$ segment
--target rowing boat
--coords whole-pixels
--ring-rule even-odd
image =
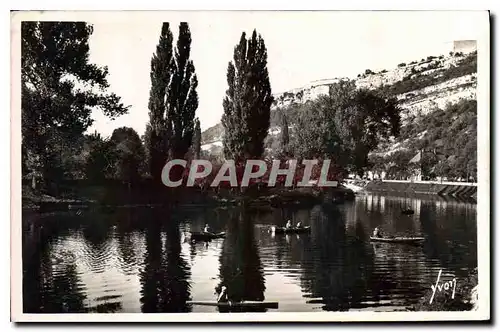
[[[253,301],[231,302],[204,301],[188,301],[187,304],[198,305],[209,306],[213,306],[223,308],[249,308],[270,309],[278,309],[278,302],[273,302]]]
[[[394,237],[390,238],[386,237],[387,238],[379,237],[370,237],[371,242],[382,242],[401,243],[418,243],[423,241],[426,239],[423,237]]]
[[[216,233],[206,232],[193,232],[191,235],[191,239],[196,241],[199,240],[210,240],[220,238],[224,238],[225,236],[225,232]]]
[[[310,232],[311,229],[310,226],[298,227],[285,228],[283,227],[274,227],[274,225],[271,229],[272,232],[278,234],[284,234],[303,233]]]

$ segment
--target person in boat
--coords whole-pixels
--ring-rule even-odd
[[[296,226],[296,228],[300,228],[301,226],[301,222],[299,221]]]
[[[381,235],[380,231],[378,227],[376,227],[373,232],[373,237],[381,237]]]
[[[291,220],[288,220],[287,224],[286,224],[285,228],[288,229],[292,228],[292,224]]]
[[[228,302],[227,292],[227,288],[224,286],[222,286],[217,301],[219,303],[224,302]]]
[[[204,233],[212,233],[210,226],[207,224],[206,224],[204,229]]]

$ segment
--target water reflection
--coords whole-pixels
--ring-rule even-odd
[[[190,306],[186,303],[189,299],[190,295],[189,290],[190,286],[188,281],[189,277],[189,272],[187,263],[181,255],[181,235],[178,223],[174,220],[155,220],[149,223],[145,231],[146,235],[146,251],[144,263],[144,270],[141,274],[142,293],[141,302],[141,310],[146,313],[161,312],[186,312],[190,311]],[[162,223],[165,229],[164,233],[162,232]],[[165,233],[165,239],[161,238]]]
[[[235,302],[246,301],[263,301],[265,289],[263,273],[257,246],[254,239],[254,224],[249,214],[243,210],[239,210],[234,213],[227,222],[226,237],[223,243],[222,250],[219,260],[220,264],[220,283],[216,290],[218,293],[223,285],[227,288],[227,292],[228,300]]]
[[[322,310],[341,311],[362,309],[379,310],[400,310],[420,300],[442,268],[444,278],[456,276],[460,282],[477,265],[476,204],[425,197],[402,197],[367,195],[358,197],[355,202],[336,205],[315,206],[309,209],[289,208],[255,211],[239,208],[174,209],[152,208],[118,208],[111,212],[89,211],[84,213],[24,214],[23,220],[23,307],[25,312],[196,312],[218,311],[217,307],[189,306],[186,301],[214,301],[216,290],[225,284],[231,301],[279,301],[279,311],[307,311]],[[369,236],[377,225],[387,235],[422,235],[427,239],[422,246],[370,243]],[[226,238],[206,243],[191,243],[188,233],[201,230],[207,222],[216,232],[226,231]],[[311,234],[280,235],[268,232],[271,226],[285,224],[288,219],[311,227]],[[401,215],[401,207],[406,205],[416,210],[414,215]]]

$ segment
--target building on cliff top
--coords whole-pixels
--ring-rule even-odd
[[[465,53],[469,53],[473,52],[477,50],[477,41],[475,40],[457,40],[453,42],[453,52],[457,53],[458,52]]]

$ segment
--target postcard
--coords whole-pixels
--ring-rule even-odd
[[[235,322],[484,321],[490,319],[490,13],[484,11],[17,11],[11,13],[11,128],[12,134],[11,213],[11,320],[17,322],[133,321],[144,322]]]

